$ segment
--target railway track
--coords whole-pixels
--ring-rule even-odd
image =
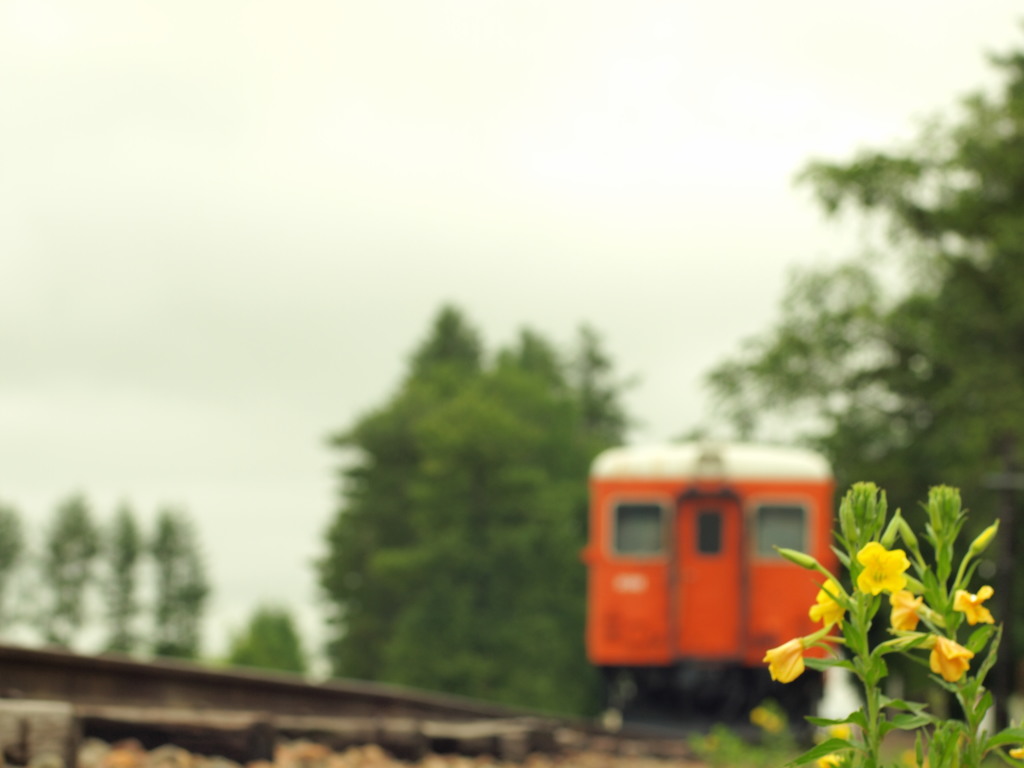
[[[528,754],[583,750],[635,756],[686,757],[686,742],[634,726],[612,733],[591,722],[452,696],[359,681],[337,680],[316,683],[298,676],[220,669],[169,660],[147,661],[118,656],[86,656],[67,652],[0,645],[0,745],[8,763],[28,765],[43,755],[57,755],[70,767],[82,738],[94,737],[110,742],[132,737],[149,749],[169,742],[195,753],[222,756],[242,763],[273,758],[275,746],[286,740],[305,739],[335,750],[375,743],[401,759],[416,759],[430,753],[488,754],[509,761],[522,761]]]

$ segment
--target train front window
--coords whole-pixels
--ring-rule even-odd
[[[759,506],[757,510],[757,556],[762,557],[780,557],[773,547],[794,549],[800,551],[807,551],[805,512],[804,506],[775,504]]]
[[[661,553],[663,548],[662,506],[650,503],[620,503],[615,506],[615,524],[614,541],[616,554],[629,555],[652,555]]]

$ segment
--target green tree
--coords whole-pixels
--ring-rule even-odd
[[[437,379],[444,379],[456,384],[466,377],[479,372],[482,364],[483,348],[479,333],[455,306],[446,305],[440,311],[434,321],[429,335],[411,356],[410,377],[426,376]]]
[[[562,356],[541,335],[528,330],[485,365],[478,336],[461,316],[446,307],[413,357],[409,375],[385,406],[360,420],[336,445],[357,451],[345,476],[341,506],[328,531],[327,553],[319,563],[320,583],[332,618],[329,656],[336,674],[371,678],[564,711],[580,711],[589,704],[591,676],[583,655],[584,570],[577,555],[583,545],[587,466],[596,451],[620,440],[625,422],[610,367],[595,334],[588,332],[578,354]],[[590,399],[580,389],[581,378],[593,387]],[[571,361],[585,359],[590,369]]]
[[[910,146],[891,151],[863,151],[847,162],[813,161],[801,175],[830,215],[852,208],[887,224],[888,244],[883,257],[877,254],[831,269],[797,274],[783,302],[782,322],[710,373],[710,384],[734,422],[749,435],[764,427],[762,415],[785,413],[803,426],[804,437],[826,450],[839,470],[840,487],[867,477],[888,488],[891,498],[919,515],[912,501],[940,482],[960,487],[974,505],[971,533],[990,518],[996,500],[984,479],[1017,458],[1024,424],[1024,53],[993,59],[1006,77],[1001,89],[991,94],[978,93],[965,98],[953,120],[934,120]],[[892,264],[903,265],[902,289],[892,290]]]
[[[41,566],[42,582],[47,593],[40,617],[41,626],[46,642],[69,648],[73,638],[85,620],[85,599],[92,580],[94,563],[100,547],[99,536],[87,503],[81,496],[74,496],[58,506],[46,535]]]
[[[127,653],[135,650],[139,641],[138,632],[134,625],[140,611],[140,606],[137,597],[137,575],[144,542],[133,512],[127,505],[121,505],[106,532],[103,543],[106,571],[103,585],[107,619],[109,623],[108,636],[106,644],[107,650]]]
[[[156,529],[150,548],[155,565],[156,577],[153,650],[158,655],[185,658],[196,658],[199,653],[203,612],[210,591],[208,585],[196,535],[190,519],[182,511],[165,509],[158,514]]]
[[[20,516],[16,509],[6,504],[0,503],[0,620],[5,626],[13,620],[10,609],[6,606],[10,591],[12,579],[23,559],[25,548],[25,540]]]
[[[621,441],[629,425],[629,420],[621,400],[622,394],[631,383],[621,381],[617,378],[612,361],[604,349],[599,335],[595,329],[585,325],[579,331],[576,349],[568,373],[571,386],[575,389],[583,437],[593,441],[597,450]]]
[[[286,608],[270,605],[265,605],[257,608],[252,615],[246,628],[232,637],[228,661],[232,665],[300,673],[304,673],[308,667],[300,638],[291,614]]]
[[[478,334],[455,307],[445,306],[437,316],[425,341],[413,352],[405,382],[390,400],[332,439],[332,445],[353,459],[342,473],[344,502],[326,532],[326,556],[318,560],[317,569],[327,615],[328,633],[327,653],[336,674],[382,680],[384,639],[392,634],[394,623],[405,602],[404,586],[378,577],[373,559],[376,552],[411,545],[414,533],[409,521],[412,481],[423,454],[411,427],[466,381],[479,373],[483,349]]]

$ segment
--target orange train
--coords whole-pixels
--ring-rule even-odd
[[[766,697],[776,698],[794,716],[808,713],[821,695],[821,675],[809,671],[788,686],[772,683],[762,660],[766,650],[819,628],[808,617],[822,578],[779,557],[773,546],[786,547],[812,554],[833,571],[837,561],[831,547],[834,482],[829,464],[820,454],[800,449],[736,443],[684,443],[661,446],[614,448],[599,455],[591,465],[589,542],[582,555],[588,569],[587,654],[604,676],[609,710],[667,705],[738,716]]]

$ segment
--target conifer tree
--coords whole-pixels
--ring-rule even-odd
[[[228,660],[232,665],[300,673],[306,672],[307,664],[301,640],[291,613],[284,607],[263,604],[254,611],[246,627],[232,637]]]
[[[12,622],[14,617],[7,603],[9,598],[13,578],[24,557],[25,541],[20,515],[12,506],[0,503],[0,623],[5,626]]]
[[[154,561],[156,574],[153,650],[157,655],[185,658],[196,658],[199,654],[203,613],[210,589],[208,585],[196,535],[190,519],[181,511],[166,509],[159,513],[150,549]]]
[[[334,447],[359,456],[342,474],[343,505],[329,525],[326,535],[327,555],[318,561],[317,568],[326,611],[329,635],[327,653],[336,674],[369,679],[382,679],[384,639],[391,635],[406,598],[404,586],[380,574],[375,552],[408,547],[416,537],[409,518],[413,480],[423,457],[413,429],[417,422],[480,371],[482,352],[479,334],[455,307],[446,306],[438,314],[427,337],[411,355],[408,376],[394,396],[331,440]]]
[[[583,545],[588,462],[598,450],[622,439],[623,418],[614,378],[594,333],[576,355],[562,355],[537,332],[523,330],[516,342],[485,363],[479,338],[459,312],[445,307],[412,358],[409,374],[386,404],[358,421],[336,445],[355,450],[356,459],[345,473],[341,505],[328,531],[326,553],[319,563],[320,585],[331,616],[329,658],[337,675],[370,678],[563,711],[581,711],[591,703],[591,677],[583,653],[584,570],[577,554]],[[590,357],[590,398],[579,389],[580,371],[570,361]]]
[[[74,637],[83,624],[86,616],[85,599],[93,580],[93,567],[100,548],[99,535],[84,497],[74,496],[58,506],[46,535],[41,565],[43,586],[46,592],[39,622],[46,642],[69,648]]]
[[[104,540],[104,557],[106,569],[104,581],[104,594],[108,624],[107,650],[128,653],[136,650],[139,641],[138,630],[134,625],[140,610],[137,594],[137,576],[143,545],[142,536],[131,508],[122,504],[108,528]]]

